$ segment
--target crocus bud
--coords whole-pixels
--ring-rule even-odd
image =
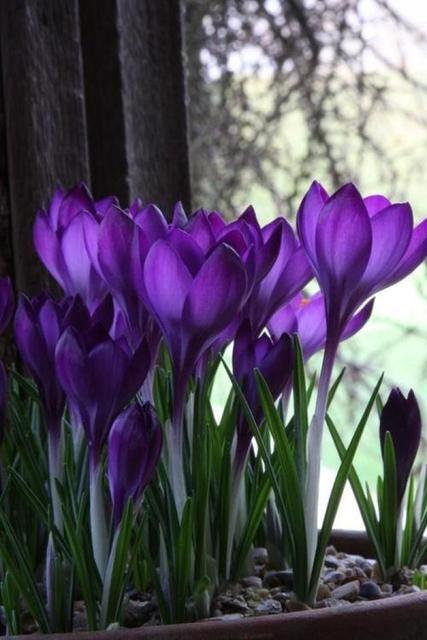
[[[147,402],[143,405],[133,404],[122,412],[113,423],[108,442],[108,476],[113,505],[113,513],[115,528],[119,525],[125,505],[129,498],[136,499],[141,495],[153,476],[162,449],[162,431],[155,412],[151,404]]]
[[[403,497],[408,479],[418,450],[421,436],[421,420],[420,411],[414,394],[411,389],[406,399],[398,388],[393,388],[382,410],[380,421],[380,436],[382,451],[384,447],[386,433],[390,432],[394,447],[396,459],[398,500],[400,504]]]

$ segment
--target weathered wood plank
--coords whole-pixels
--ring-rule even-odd
[[[181,8],[179,0],[117,0],[117,21],[121,67],[123,104],[129,183],[131,196],[141,195],[144,201],[157,202],[168,214],[178,199],[182,200],[185,207],[190,208],[190,175],[188,150]]]
[[[81,40],[82,44],[88,138],[93,195],[98,199],[112,193],[118,197],[123,206],[127,206],[130,198],[126,152],[121,76],[121,67],[119,59],[116,0],[80,0],[80,7]]]
[[[32,226],[36,209],[41,205],[47,205],[53,189],[58,182],[68,187],[82,179],[89,182],[89,173],[84,104],[83,80],[77,0],[3,0],[0,4],[0,30],[3,86],[6,117],[8,168],[12,217],[12,233],[16,286],[29,293],[35,293],[48,281],[44,268],[39,264],[32,247]]]

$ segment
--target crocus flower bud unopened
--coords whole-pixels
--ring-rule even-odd
[[[162,446],[162,431],[154,409],[149,402],[143,405],[133,404],[122,412],[114,422],[108,440],[108,476],[113,505],[113,512],[115,527],[119,524],[122,516],[123,510],[129,498],[136,499],[141,495],[153,476],[160,454]]]
[[[403,497],[409,476],[420,444],[421,432],[421,420],[420,411],[414,394],[411,389],[406,399],[398,388],[394,388],[390,393],[389,397],[382,410],[380,421],[380,439],[383,450],[386,433],[390,432],[394,447],[396,460],[398,500],[400,504]]]

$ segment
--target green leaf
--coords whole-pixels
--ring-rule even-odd
[[[251,509],[248,514],[248,519],[241,539],[237,548],[235,560],[233,568],[233,575],[234,579],[241,577],[241,573],[249,553],[262,518],[264,514],[266,504],[271,491],[271,481],[268,474],[264,474],[263,478],[257,489],[257,493],[255,501]]]
[[[378,523],[373,502],[368,487],[366,497],[359,478],[353,466],[352,466],[349,473],[349,477],[350,483],[369,537],[375,550],[376,557],[380,567],[381,571],[385,570],[385,564]],[[347,451],[342,440],[332,420],[328,414],[326,420],[331,435],[340,457],[342,461]]]
[[[296,444],[296,466],[302,494],[304,490],[306,478],[306,467],[307,463],[306,448],[306,441],[308,429],[308,405],[305,376],[303,354],[297,334],[293,337],[294,359],[293,390],[294,396],[294,429]]]
[[[345,373],[346,368],[344,367],[341,371],[336,379],[330,388],[328,394],[327,409],[330,406],[335,396],[337,390],[342,380]]]
[[[314,601],[316,595],[321,569],[322,571],[325,550],[328,543],[333,524],[347,479],[350,473],[354,456],[357,450],[362,435],[383,379],[382,375],[374,390],[362,416],[357,426],[348,448],[344,455],[332,488],[321,529],[319,534],[312,572],[310,579],[310,601]]]
[[[102,628],[106,628],[111,622],[119,622],[124,593],[125,591],[128,573],[127,568],[129,549],[131,539],[133,520],[133,501],[129,498],[123,513],[119,528],[114,537],[109,557],[104,581],[101,605],[101,624]]]
[[[409,566],[409,559],[410,553],[414,532],[414,514],[415,504],[414,477],[411,475],[409,483],[406,506],[406,520],[402,538],[400,560],[402,566]]]
[[[380,523],[385,549],[384,551],[387,570],[392,570],[396,565],[396,541],[398,514],[397,476],[395,452],[391,434],[387,431],[385,436],[384,445],[384,475],[382,491],[382,499],[379,503],[380,513]]]
[[[50,627],[45,606],[36,585],[34,571],[22,542],[17,536],[10,521],[4,511],[0,508],[0,526],[2,530],[0,537],[0,555],[4,564],[11,575],[15,583],[31,614],[35,619],[40,628],[43,633],[50,633]]]
[[[177,622],[182,622],[186,620],[185,606],[191,570],[193,545],[192,540],[193,516],[193,509],[192,498],[188,498],[184,506],[179,534],[176,543],[177,547],[176,552],[176,582],[175,605],[175,614]]]
[[[282,478],[280,493],[284,496],[280,502],[282,509],[282,517],[285,516],[293,539],[293,566],[295,574],[295,587],[297,594],[300,598],[305,596],[307,585],[307,551],[303,495],[293,454],[285,429],[274,403],[270,390],[261,373],[256,369],[255,374],[258,390],[264,415],[274,441],[278,464],[279,473]]]

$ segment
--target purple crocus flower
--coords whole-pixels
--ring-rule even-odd
[[[94,269],[86,248],[84,230],[84,222],[86,215],[91,216],[97,225],[110,207],[117,201],[112,196],[96,203],[83,183],[66,192],[57,188],[48,210],[38,210],[33,232],[34,245],[39,258],[67,295],[73,296],[79,294],[91,311],[107,293],[106,285]]]
[[[274,399],[278,397],[292,375],[293,365],[293,351],[291,337],[287,333],[282,334],[278,341],[274,343],[265,333],[258,339],[253,339],[250,323],[245,321],[237,333],[234,344],[233,353],[233,373],[242,388],[250,408],[257,423],[261,422],[263,416],[254,371],[256,367],[264,377]],[[243,415],[239,418],[237,434],[236,466],[240,467],[244,463],[252,438],[252,433]]]
[[[149,306],[157,319],[169,348],[174,368],[174,382],[175,394],[174,401],[175,423],[180,421],[186,385],[198,360],[218,336],[230,323],[239,311],[246,291],[247,278],[243,262],[232,248],[224,244],[217,246],[206,259],[201,249],[189,234],[177,229],[171,232],[167,240],[160,240],[153,245],[146,259],[144,269],[144,282]]]
[[[283,333],[297,333],[302,347],[304,359],[308,360],[314,354],[324,348],[326,341],[327,327],[323,294],[319,292],[309,297],[300,293],[288,304],[279,309],[271,318],[268,324],[268,328],[274,340],[278,340]],[[348,321],[341,336],[341,342],[351,337],[361,329],[369,319],[373,310],[374,300],[371,300]]]
[[[12,285],[11,281],[9,277],[4,278],[0,279],[0,335],[4,332],[8,325],[12,317],[14,308],[14,297]]]
[[[93,266],[113,294],[121,313],[116,313],[115,329],[127,337],[132,346],[138,346],[142,335],[146,336],[149,342],[152,364],[155,360],[160,339],[160,333],[144,303],[145,295],[143,276],[143,265],[150,246],[158,239],[166,237],[169,228],[160,210],[153,205],[139,208],[134,203],[131,215],[116,206],[111,207],[99,225],[88,213],[84,221],[86,245]]]
[[[87,437],[89,450],[89,461],[90,517],[92,541],[95,559],[101,579],[104,575],[108,556],[108,534],[104,504],[102,468],[100,464],[101,452],[106,442],[113,422],[122,409],[129,403],[143,383],[149,367],[149,352],[145,339],[132,354],[128,344],[120,340],[114,341],[101,325],[96,325],[86,332],[80,333],[70,326],[64,331],[57,345],[55,356],[56,365],[60,382],[65,391],[70,403],[78,413]]]
[[[61,422],[65,404],[65,395],[57,377],[55,362],[55,349],[63,328],[64,319],[69,307],[69,301],[57,303],[45,293],[31,300],[21,293],[15,318],[15,338],[21,356],[26,366],[37,385],[41,398],[46,417],[48,431],[52,438],[53,442],[58,442],[61,429]]]
[[[381,413],[380,422],[380,435],[381,447],[383,453],[386,433],[390,432],[394,447],[396,460],[397,482],[398,504],[402,500],[411,470],[419,447],[421,435],[421,417],[419,407],[414,394],[411,389],[406,399],[398,388],[393,388],[390,393]]]
[[[379,291],[397,282],[413,271],[427,257],[427,219],[414,228],[411,208],[408,203],[392,204],[382,196],[373,196],[363,199],[353,184],[346,184],[330,197],[319,183],[314,182],[305,197],[298,212],[297,222],[300,238],[325,297],[329,340],[337,340],[346,323],[363,302]]]
[[[160,456],[163,440],[161,427],[154,409],[149,402],[142,405],[133,404],[122,412],[115,420],[110,431],[108,442],[108,476],[113,505],[113,516],[115,527],[119,525],[126,502],[130,498],[134,500],[141,496],[145,488],[151,480]]]
[[[69,400],[77,409],[87,436],[91,457],[91,464],[96,467],[99,463],[100,455],[113,421],[118,414],[134,396],[144,381],[149,365],[149,355],[146,340],[142,341],[138,349],[132,355],[125,345],[113,340],[101,325],[96,325],[88,331],[80,333],[73,327],[68,327],[61,336],[56,347],[55,360],[59,380]]]
[[[281,217],[262,229],[263,245],[268,251],[267,257],[273,255],[274,261],[269,265],[266,258],[261,252],[256,271],[261,272],[268,266],[264,275],[255,286],[249,300],[247,313],[254,336],[258,335],[263,329],[273,314],[282,306],[291,300],[313,277],[313,273],[304,251],[297,241],[291,226]],[[276,246],[276,252],[270,250]]]
[[[321,448],[328,393],[337,348],[346,324],[361,305],[379,291],[400,280],[414,270],[427,256],[427,219],[414,229],[411,209],[408,203],[392,204],[382,196],[373,196],[363,199],[354,185],[348,183],[330,197],[319,183],[314,182],[303,200],[297,215],[297,224],[300,238],[324,295],[327,327],[327,337],[314,415],[310,426],[308,442],[308,477],[306,485],[305,510],[309,564],[311,568],[317,542],[317,520]]]

